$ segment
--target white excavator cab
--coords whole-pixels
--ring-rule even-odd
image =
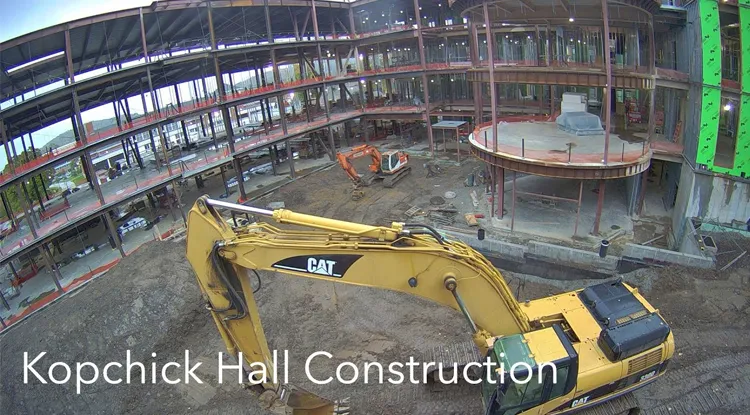
[[[386,174],[394,172],[400,170],[404,166],[405,166],[408,160],[408,156],[404,152],[398,151],[389,151],[384,153],[383,153],[381,161],[381,171]]]

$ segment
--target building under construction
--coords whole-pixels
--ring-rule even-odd
[[[283,161],[293,179],[305,153],[334,160],[337,149],[416,129],[430,157],[475,157],[484,161],[491,181],[492,226],[535,235],[548,222],[518,204],[536,202],[566,207],[549,214],[564,218],[551,236],[605,235],[602,217],[614,228],[632,228],[635,216],[670,218],[665,243],[676,250],[695,233],[693,217],[743,229],[750,216],[750,130],[750,81],[740,76],[750,72],[750,2],[624,0],[616,2],[593,0],[393,0],[250,2],[169,0],[49,27],[0,44],[0,132],[8,165],[0,176],[0,188],[6,217],[0,259],[14,282],[43,265],[51,275],[57,296],[82,275],[95,275],[103,269],[70,267],[65,245],[76,246],[76,258],[97,254],[85,235],[97,231],[111,243],[100,262],[109,265],[138,247],[125,234],[138,224],[123,207],[138,202],[168,211],[178,223],[185,218],[180,189],[189,181],[201,188],[208,177],[221,177],[223,196],[246,201],[256,182],[250,171],[260,157],[268,157],[274,175]]]

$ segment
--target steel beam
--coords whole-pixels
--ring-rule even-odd
[[[589,71],[583,72],[572,69],[554,69],[550,67],[509,67],[505,68],[494,68],[494,83],[518,83],[538,85],[577,86],[597,87],[604,88],[607,83],[606,73],[603,69],[599,72]],[[618,71],[617,73],[612,75],[612,79],[610,83],[614,88],[629,89],[652,90],[655,86],[655,79],[654,75]],[[467,80],[471,82],[490,82],[490,68],[471,69],[466,72]]]
[[[540,176],[560,178],[590,180],[623,178],[633,176],[647,170],[650,165],[650,159],[648,153],[632,163],[623,165],[576,166],[539,162],[532,162],[515,158],[507,158],[497,153],[480,150],[472,146],[472,155],[492,165],[513,171]]]

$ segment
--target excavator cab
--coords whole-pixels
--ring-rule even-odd
[[[382,154],[380,169],[382,173],[390,174],[401,169],[408,161],[408,156],[406,153],[399,151],[389,151]]]
[[[492,364],[484,366],[482,394],[486,415],[515,415],[544,404],[568,394],[575,388],[578,369],[578,355],[569,339],[560,326],[555,326],[532,333],[503,336],[496,339],[488,351],[487,358]],[[546,342],[543,358],[538,360],[537,355],[532,349],[540,341]]]

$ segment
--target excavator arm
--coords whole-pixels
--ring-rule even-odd
[[[389,227],[364,225],[281,210],[270,211],[209,199],[205,196],[200,198],[188,214],[187,257],[195,271],[202,294],[230,354],[238,357],[241,352],[243,363],[248,368],[257,362],[263,363],[274,374],[271,356],[253,294],[251,283],[257,271],[281,272],[293,276],[392,290],[418,296],[463,312],[472,330],[475,342],[482,352],[487,350],[487,340],[493,336],[529,332],[529,322],[503,278],[487,259],[464,243],[446,240],[433,229],[424,225],[395,223]],[[331,402],[297,388],[278,385],[276,379],[260,386],[299,414],[334,414],[334,406]],[[295,230],[281,229],[265,222],[259,222],[233,230],[218,213],[219,208],[268,217],[281,224],[302,226],[316,230]]]
[[[377,173],[380,167],[382,155],[375,146],[364,144],[359,146],[353,147],[351,151],[345,153],[337,152],[337,160],[348,176],[355,184],[360,184],[361,179],[358,173],[352,163],[352,161],[369,155],[372,157],[372,162],[369,167],[369,170],[373,173]]]

